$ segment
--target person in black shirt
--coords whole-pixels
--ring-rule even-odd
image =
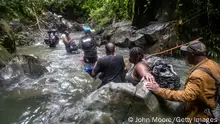
[[[124,77],[125,65],[124,61],[123,56],[119,55],[115,55],[115,45],[113,43],[109,43],[105,45],[106,52],[106,56],[103,57],[99,59],[98,60],[95,64],[95,65],[92,71],[91,76],[95,77],[98,73],[102,73],[101,74],[99,78],[100,78],[102,82],[100,86],[97,88],[99,88],[106,84],[110,82],[123,82],[125,80]]]
[[[96,62],[98,58],[97,53],[97,44],[95,39],[91,33],[91,30],[89,28],[85,28],[84,30],[85,34],[85,36],[84,36],[80,39],[79,46],[83,51],[84,52],[84,56],[83,58],[85,63],[94,63]]]

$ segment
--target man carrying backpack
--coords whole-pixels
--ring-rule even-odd
[[[93,35],[92,34],[91,29],[87,27],[85,27],[84,30],[85,35],[81,38],[80,37],[79,46],[78,44],[79,48],[81,48],[82,49],[84,53],[84,57],[83,58],[85,63],[90,63],[92,64],[96,62],[98,58],[97,49],[97,43]]]
[[[219,81],[217,81],[220,77],[220,68],[219,64],[211,60],[206,57],[206,49],[205,45],[201,42],[200,41],[196,41],[191,43],[187,46],[182,46],[180,49],[186,53],[186,58],[189,64],[194,64],[194,68],[193,66],[188,73],[184,89],[182,90],[170,90],[165,88],[161,88],[158,86],[156,82],[145,81],[145,84],[148,89],[152,91],[159,96],[165,99],[173,101],[178,101],[186,103],[185,110],[185,117],[192,119],[191,123],[199,124],[208,123],[210,124],[213,123],[217,124],[219,120],[216,120],[220,118],[219,112],[216,114],[214,110],[219,110],[219,100],[220,96],[219,91]]]

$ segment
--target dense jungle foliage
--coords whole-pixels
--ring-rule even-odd
[[[179,39],[187,41],[192,40],[198,37],[203,37],[203,41],[207,44],[208,48],[208,55],[217,58],[220,50],[220,17],[220,1],[216,0],[0,0],[0,15],[1,21],[5,20],[8,22],[14,19],[20,20],[26,24],[36,21],[36,15],[38,16],[42,15],[46,11],[51,11],[55,13],[63,15],[65,18],[75,20],[82,23],[86,20],[94,23],[98,27],[102,27],[115,21],[127,20],[132,21],[135,27],[139,23],[154,21],[166,21],[177,20],[177,28]],[[164,11],[164,6],[170,6],[166,8],[171,8],[168,13],[171,16],[167,19],[163,20],[157,20],[155,11]],[[141,25],[146,27],[147,24]],[[141,19],[145,21],[140,21]],[[1,32],[3,30],[1,27]]]

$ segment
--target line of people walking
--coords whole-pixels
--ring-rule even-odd
[[[192,122],[197,124],[207,123],[207,118],[210,122],[210,118],[213,119],[212,123],[218,123],[220,116],[220,105],[219,107],[220,99],[220,88],[219,84],[220,74],[220,65],[206,56],[206,46],[202,42],[198,41],[193,42],[186,46],[182,46],[181,49],[185,54],[186,60],[189,64],[195,65],[189,70],[187,77],[184,88],[183,90],[171,89],[167,87],[163,87],[158,81],[152,73],[151,67],[144,59],[144,52],[141,48],[137,47],[130,49],[129,56],[129,62],[133,64],[132,68],[127,69],[125,65],[124,59],[122,55],[115,54],[115,45],[112,43],[107,43],[105,46],[106,57],[98,58],[97,53],[96,42],[94,38],[91,34],[91,30],[85,29],[85,35],[80,39],[80,43],[79,47],[84,51],[84,62],[89,63],[94,63],[94,67],[87,71],[91,76],[95,78],[100,72],[101,74],[99,77],[102,82],[98,87],[99,88],[105,85],[110,82],[127,82],[132,83],[135,87],[138,83],[143,82],[145,87],[156,95],[164,99],[173,101],[177,101],[181,102],[186,103],[185,108],[185,117],[192,118],[195,120],[195,118],[206,119],[206,121],[200,122]],[[217,113],[213,113],[215,109],[219,109]],[[68,46],[68,41],[64,45]],[[64,40],[65,42],[70,40]],[[65,48],[69,50],[69,47]],[[178,82],[177,80],[172,80]]]

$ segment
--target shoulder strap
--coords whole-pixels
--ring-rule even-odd
[[[199,67],[194,70],[197,70],[198,69],[203,71],[210,75],[216,82],[216,85],[220,86],[220,82],[219,81],[207,68]],[[208,110],[212,117],[215,118],[215,116],[213,112],[211,107],[209,106],[208,105]],[[219,89],[217,89],[216,96],[216,100],[218,101],[217,93],[218,94],[219,93]]]
[[[197,70],[198,69],[203,71],[210,75],[216,82],[219,86],[220,84],[220,83],[218,79],[206,68],[200,67],[199,67],[194,70]]]

